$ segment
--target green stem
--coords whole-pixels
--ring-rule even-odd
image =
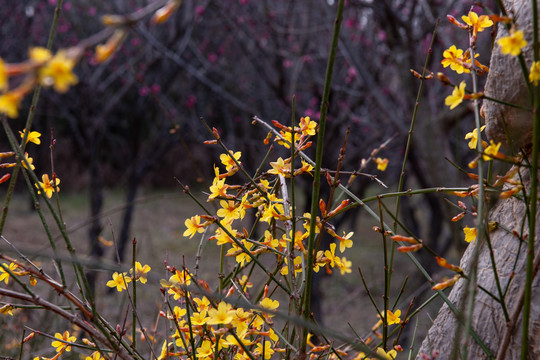
[[[538,155],[539,149],[538,142],[540,139],[540,93],[537,86],[533,87],[533,127],[531,175],[531,180],[529,204],[529,235],[527,253],[527,262],[523,314],[523,323],[521,345],[521,360],[527,360],[529,351],[529,328],[531,308],[532,292],[535,250],[536,222],[538,190]],[[539,57],[538,28],[538,15],[537,0],[532,0],[533,40],[533,52],[534,62],[538,61]]]
[[[484,165],[484,161],[481,155],[478,161],[478,188],[479,186],[477,209],[477,222],[476,226],[477,236],[477,242],[475,248],[473,249],[472,264],[468,280],[468,296],[463,304],[467,307],[465,317],[465,327],[463,336],[467,339],[472,331],[473,314],[477,289],[477,263],[479,255],[479,248],[482,243],[482,238],[484,234],[485,210]],[[481,134],[481,124],[479,107],[480,107],[478,99],[474,99],[473,103],[475,122],[477,134]],[[473,92],[478,92],[478,80],[476,74],[474,62],[473,61],[471,74],[473,86]],[[461,331],[456,330],[456,335],[454,346],[454,351],[453,355],[455,355],[462,335]],[[475,46],[471,35],[470,46],[471,58],[474,59],[475,51]],[[483,152],[482,141],[477,141],[477,152]],[[464,345],[462,348],[464,358],[467,358],[468,348]]]
[[[136,315],[137,307],[137,301],[136,266],[136,246],[137,242],[136,242],[135,237],[132,242],[133,246],[132,247],[132,272],[133,280],[132,278],[133,286],[132,299],[133,303],[132,316],[132,348],[136,350],[136,333],[137,313]]]
[[[389,301],[389,297],[391,277],[391,268],[389,268],[388,254],[387,245],[387,241],[384,229],[384,225],[382,209],[381,200],[379,200],[379,215],[383,245],[384,276],[384,288],[383,305],[384,305],[382,317],[383,323],[383,330],[382,347],[386,352],[386,347],[388,336],[388,323],[387,314]],[[392,244],[392,251],[394,246]]]
[[[23,154],[26,146],[28,134],[30,133],[31,127],[35,114],[36,109],[39,99],[41,90],[41,86],[37,85],[34,91],[25,126],[25,130],[20,147],[21,151]],[[18,163],[13,170],[8,189],[4,202],[4,205],[2,211],[2,216],[0,220],[0,234],[3,234],[3,231],[8,211],[10,201],[15,188],[16,181],[22,164]],[[47,41],[47,49],[51,50],[54,39],[59,19],[60,11],[63,1],[64,0],[57,0],[57,3]],[[1,121],[8,121],[4,118],[0,118]]]
[[[307,260],[307,276],[305,290],[303,296],[303,304],[304,302],[303,315],[305,320],[309,321],[311,312],[310,309],[310,302],[313,277],[313,267],[315,255],[316,216],[318,211],[318,203],[321,179],[320,178],[321,174],[322,158],[324,146],[325,132],[330,92],[334,66],[337,50],[345,0],[340,0],[337,8],[337,12],[334,25],[332,40],[325,77],[324,89],[321,104],[315,163],[314,172],[314,180],[312,192],[311,215]],[[308,334],[308,329],[304,328],[301,344],[301,354],[305,354]]]

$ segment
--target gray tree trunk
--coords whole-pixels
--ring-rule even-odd
[[[477,289],[472,318],[472,328],[494,357],[488,356],[471,336],[464,337],[464,328],[446,304],[440,309],[439,313],[421,346],[420,353],[431,356],[434,350],[438,352],[437,360],[456,359],[464,359],[463,348],[467,350],[467,359],[519,359],[521,348],[522,318],[523,298],[526,268],[527,244],[521,241],[516,234],[524,234],[523,238],[527,239],[526,205],[519,199],[512,198],[498,201],[489,214],[489,221],[495,221],[503,226],[506,230],[500,227],[489,234],[492,246],[496,268],[503,291],[508,287],[504,299],[510,320],[506,321],[501,305],[485,292]],[[489,138],[503,142],[508,149],[530,148],[532,132],[532,114],[528,112],[485,101],[483,105],[482,114],[486,120],[486,132]],[[485,92],[487,96],[530,107],[530,99],[517,57],[502,55],[497,44],[493,51]],[[463,256],[460,266],[469,274],[472,267],[477,265],[478,275],[478,284],[493,294],[498,295],[493,266],[486,241],[476,244],[470,244]],[[506,0],[504,3],[509,14],[514,14],[518,29],[525,30],[525,37],[529,44],[524,50],[527,68],[530,68],[532,61],[532,45],[531,0]],[[535,275],[533,286],[529,333],[529,359],[540,359],[540,279]],[[457,309],[465,309],[469,282],[459,279],[448,297]],[[498,29],[497,38],[508,35],[506,28],[502,23]],[[529,183],[527,171],[521,171],[527,189]],[[538,271],[540,254],[537,250],[534,268]],[[540,231],[540,217],[537,215],[536,242]],[[479,253],[478,262],[474,261],[476,249]]]

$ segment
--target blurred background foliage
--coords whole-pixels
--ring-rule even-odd
[[[268,148],[261,143],[268,131],[252,124],[252,116],[289,124],[292,110],[292,96],[296,99],[296,116],[318,117],[335,7],[334,1],[246,0],[199,1],[185,0],[180,8],[166,24],[151,27],[147,20],[134,26],[123,47],[105,64],[95,64],[91,50],[87,52],[76,70],[80,83],[63,96],[44,89],[37,109],[36,130],[42,132],[45,144],[54,138],[54,170],[62,179],[62,191],[87,191],[93,220],[89,233],[92,255],[100,257],[103,252],[97,238],[104,229],[100,217],[105,189],[116,188],[124,192],[126,206],[118,239],[121,253],[130,233],[134,200],[141,188],[177,188],[176,177],[192,187],[209,185],[213,176],[212,164],[219,161],[217,149],[201,143],[211,137],[200,118],[219,130],[228,148],[243,152],[242,162],[248,171],[255,171]],[[366,172],[376,174],[390,189],[384,189],[367,177],[358,177],[351,188],[360,198],[368,193],[390,191],[396,187],[417,92],[420,81],[410,74],[411,67],[421,73],[437,19],[441,19],[428,71],[444,71],[440,62],[444,50],[453,44],[465,49],[468,39],[445,20],[447,13],[459,17],[471,9],[473,1],[415,0],[348,0],[346,9],[331,97],[323,167],[332,168],[336,164],[346,131],[351,130],[343,169],[355,171],[369,154],[387,140],[392,139],[379,155],[391,159],[386,173],[377,172],[375,163],[368,165]],[[434,80],[425,82],[404,188],[469,185],[468,179],[444,158],[463,166],[470,160],[464,137],[473,127],[471,108],[464,104],[450,113],[443,100],[452,90]],[[30,46],[44,46],[57,0],[22,0],[5,3],[0,10],[0,56],[10,63],[25,59]],[[439,195],[428,194],[403,200],[404,223],[442,256],[461,241],[461,230],[449,221],[455,213]],[[139,0],[70,0],[63,2],[55,49],[70,46],[102,29],[99,16],[114,13],[125,14],[147,3]],[[50,154],[47,146],[42,146],[33,154],[38,174],[50,171]],[[482,34],[479,51],[481,63],[489,64],[490,36]],[[22,111],[19,119],[12,121],[14,129],[22,130],[26,113]],[[304,199],[309,197],[310,184],[306,182]],[[1,134],[1,144],[7,151],[7,142]],[[358,217],[349,215],[347,220],[357,223]],[[485,13],[479,5],[476,12]]]

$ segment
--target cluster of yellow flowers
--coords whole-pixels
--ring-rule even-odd
[[[234,307],[225,301],[215,301],[206,297],[197,297],[182,288],[191,284],[191,275],[187,269],[182,271],[174,269],[168,269],[175,273],[167,280],[162,280],[161,285],[183,306],[174,306],[171,311],[161,312],[161,316],[173,321],[175,331],[164,341],[159,360],[174,356],[182,356],[193,354],[202,359],[221,358],[220,354],[226,354],[225,358],[246,359],[250,358],[246,352],[256,358],[270,359],[274,352],[282,352],[286,350],[278,348],[279,338],[272,328],[272,314],[279,306],[279,302],[266,297],[259,302],[256,309],[247,310],[241,307]],[[239,287],[247,288],[252,286],[245,278],[238,280]]]
[[[73,73],[73,69],[79,57],[81,56],[80,51],[70,50],[72,51],[60,50],[54,55],[47,49],[39,47],[29,49],[29,59],[20,63],[7,64],[0,58],[0,113],[12,118],[17,118],[21,102],[26,94],[28,94],[37,84],[47,87],[53,87],[58,93],[65,93],[72,85],[76,84],[78,80],[77,76]],[[23,76],[23,78],[18,86],[13,88],[10,83],[13,78]]]
[[[139,281],[144,285],[147,281],[147,274],[151,269],[150,265],[146,265],[142,266],[140,262],[136,261],[135,264],[135,271],[132,269],[130,269],[129,273],[122,273],[114,272],[112,276],[112,280],[109,280],[106,285],[109,287],[114,288],[116,287],[117,291],[120,292],[127,289],[128,284],[134,281]]]
[[[487,72],[490,70],[475,60],[475,66],[473,66],[470,54],[470,48],[464,51],[453,45],[443,52],[442,66],[447,67],[459,74],[469,73],[472,68],[478,74]],[[513,19],[497,16],[479,15],[472,11],[466,16],[462,16],[463,24],[450,16],[447,17],[453,24],[469,32],[471,48],[475,45],[477,34],[499,22],[511,23]],[[485,125],[479,129],[475,129],[465,135],[465,140],[469,140],[468,145],[470,149],[476,151],[482,149],[474,160],[469,163],[469,168],[476,168],[480,155],[485,162],[495,159],[506,159],[507,157],[499,152],[501,145],[500,141],[496,143],[491,139],[489,143],[483,140],[478,143]],[[524,30],[518,30],[515,23],[509,30],[508,35],[501,37],[497,40],[498,50],[503,54],[513,56],[520,56],[522,51],[528,44],[524,37]],[[445,104],[452,110],[462,103],[464,99],[478,99],[482,97],[483,93],[473,94],[467,93],[465,80],[460,82],[459,86],[455,86],[453,92],[445,100]],[[510,184],[511,188],[501,192],[500,197],[507,198],[521,191],[522,185],[514,182],[508,175],[498,180],[494,185],[498,186],[505,183]],[[530,67],[529,76],[529,82],[537,87],[540,78],[540,62],[533,62]],[[477,234],[477,229],[466,226],[463,230],[466,242],[475,242]],[[477,188],[465,194],[455,194],[462,196],[474,195],[478,190]],[[445,79],[444,83],[451,84],[445,75],[439,74],[439,79]],[[454,217],[453,221],[457,221],[463,217],[464,212],[458,216]]]
[[[473,67],[469,48],[465,52],[453,45],[443,52],[443,59],[441,62],[444,67],[449,67],[458,74],[469,73]],[[448,15],[449,20],[456,25],[461,28],[469,31],[474,44],[476,40],[477,33],[482,31],[494,25],[494,22],[489,15],[479,15],[472,11],[466,16],[462,16],[462,20],[467,24],[462,23]],[[519,56],[528,43],[524,38],[524,34],[523,30],[518,30],[514,25],[509,31],[509,35],[501,37],[497,40],[497,44],[501,53],[513,56]],[[446,98],[445,103],[451,110],[458,106],[465,99],[476,99],[475,94],[466,94],[465,88],[467,84],[463,80],[459,86],[455,87],[451,95]],[[540,80],[540,62],[533,62],[530,67],[529,76],[529,81],[536,86]],[[487,72],[490,70],[475,59],[475,63],[477,72]],[[494,21],[509,21],[511,20],[497,16],[493,16]],[[476,52],[475,58],[480,55]]]
[[[81,340],[83,344],[76,344],[77,340],[76,336],[72,334],[67,330],[62,333],[55,333],[54,338],[56,339],[50,344],[55,350],[56,354],[51,357],[41,357],[37,356],[32,359],[35,360],[57,360],[66,352],[70,352],[73,346],[78,346],[88,348],[96,348],[96,344],[86,338],[84,338]],[[103,360],[108,359],[103,356],[99,350],[94,350],[90,355],[86,356],[82,356],[79,358],[86,360]],[[35,333],[31,333],[27,338],[28,339],[34,336]]]
[[[271,225],[280,222],[288,224],[297,220],[291,218],[290,209],[285,208],[283,197],[279,197],[280,177],[285,178],[295,177],[304,174],[311,174],[313,166],[302,159],[300,168],[293,168],[291,157],[285,158],[280,157],[275,161],[270,163],[271,169],[246,186],[235,186],[226,184],[226,179],[239,171],[241,153],[231,151],[227,154],[223,154],[219,157],[226,172],[222,174],[215,166],[215,177],[211,186],[208,201],[219,200],[219,208],[214,216],[196,215],[186,220],[184,236],[192,237],[197,233],[203,233],[212,223],[217,225],[215,232],[208,239],[216,240],[218,245],[229,245],[227,256],[234,257],[237,263],[242,267],[251,261],[253,256],[263,253],[274,253],[278,262],[282,264],[281,275],[288,275],[290,268],[294,267],[296,274],[302,272],[303,259],[306,254],[304,240],[308,237],[311,218],[311,214],[306,213],[302,216],[304,231],[296,231],[292,236],[292,230],[285,231],[278,235]],[[317,124],[308,117],[302,117],[299,126],[293,130],[275,121],[272,123],[280,129],[280,135],[273,141],[289,150],[294,133],[294,149],[303,150],[310,146],[309,137],[315,135]],[[260,221],[269,225],[261,239],[250,239],[245,232],[234,228],[235,222],[243,220],[248,209],[254,209]],[[318,252],[314,270],[318,271],[321,266],[330,269],[336,267],[343,273],[351,273],[351,262],[335,255],[336,244],[332,244],[330,250]],[[332,211],[322,213],[326,216],[322,221],[317,217],[317,231],[324,229],[338,241],[341,253],[352,246],[352,233],[340,236],[336,234],[332,227],[326,220],[334,216],[347,205],[349,201],[345,201]],[[293,259],[294,265],[288,266],[288,258]],[[230,190],[236,190],[236,194],[229,194]],[[290,251],[295,252],[291,257]]]
[[[42,181],[35,183],[38,194],[44,194],[47,198],[51,198],[53,193],[60,191],[59,185],[61,180],[54,173],[51,180],[48,174],[42,174]],[[26,143],[30,142],[40,146],[41,142],[41,133],[34,131],[29,131],[26,138]],[[24,157],[21,161],[23,167],[28,170],[35,170],[35,167],[33,163],[33,158],[29,156],[27,152],[25,152]],[[0,155],[0,159],[3,159],[15,156],[15,152],[2,152]],[[16,163],[0,163],[0,168],[10,168],[15,167]],[[10,179],[11,175],[8,173],[3,175],[0,179],[0,184]],[[22,131],[18,132],[23,140],[26,132],[26,128]]]
[[[185,221],[186,230],[183,235],[190,238],[197,234],[203,234],[220,246],[227,246],[226,255],[235,259],[236,274],[240,274],[243,269],[261,254],[270,254],[286,283],[299,276],[305,271],[307,260],[307,240],[311,221],[316,221],[316,233],[327,231],[335,240],[326,251],[320,250],[315,254],[313,271],[318,272],[322,267],[329,273],[338,268],[341,274],[351,273],[351,261],[336,254],[338,249],[341,254],[353,245],[353,232],[338,234],[329,221],[348,206],[350,200],[344,200],[331,210],[321,199],[319,206],[322,216],[313,217],[309,212],[293,218],[284,185],[285,179],[312,173],[313,166],[302,158],[297,168],[292,157],[279,157],[274,161],[270,161],[270,168],[244,185],[230,185],[226,181],[240,170],[242,153],[229,150],[220,156],[221,163],[225,170],[223,174],[217,166],[214,167],[215,176],[209,190],[208,201],[220,202],[215,215],[195,215]],[[208,311],[200,308],[201,299],[193,298],[196,305],[191,310],[191,326],[204,323],[208,325],[222,324],[229,328],[227,337],[212,336],[195,341],[201,346],[197,349],[197,357],[206,357],[220,351],[229,351],[232,346],[238,359],[246,358],[243,348],[257,346],[253,355],[258,356],[264,352],[264,358],[269,358],[273,352],[286,351],[280,348],[271,328],[263,331],[262,326],[269,315],[232,307],[225,303],[213,304]],[[274,143],[290,150],[291,146],[300,151],[311,147],[310,137],[316,134],[317,124],[308,117],[302,117],[298,127],[292,128],[273,121],[280,133],[274,137],[271,132],[264,141],[267,145],[273,136]],[[192,277],[187,270],[175,270],[168,280],[162,280],[161,285],[176,301],[186,297],[185,286],[190,285]],[[253,239],[241,225],[249,211],[254,211],[259,223],[268,225],[259,239]],[[187,351],[185,346],[192,343],[192,339],[186,338],[178,332],[173,336],[177,347]],[[250,287],[249,276],[243,275],[232,290],[245,292]],[[249,338],[248,335],[259,334],[267,332],[270,338]],[[384,170],[388,160],[377,158],[376,163]],[[216,319],[219,313],[228,323],[219,323]],[[259,305],[263,307],[271,300],[265,297]],[[179,328],[186,327],[186,319],[182,318]],[[319,347],[313,346],[312,353],[323,351]],[[171,343],[164,343],[164,351],[170,348]],[[230,334],[232,327],[236,330],[234,338]],[[388,358],[393,359],[396,354],[390,353]],[[293,231],[293,223],[300,225]],[[275,309],[279,304],[274,299]],[[218,140],[207,142],[215,144]],[[241,342],[245,346],[236,346]],[[185,314],[185,310],[177,313]]]

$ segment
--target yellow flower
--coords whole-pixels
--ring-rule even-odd
[[[160,280],[160,285],[165,288],[168,288],[168,293],[174,296],[174,299],[177,300],[181,297],[185,295],[182,286],[185,285],[190,285],[192,276],[187,269],[183,270],[176,270],[175,274],[169,277],[168,281],[164,279]]]
[[[23,161],[22,164],[24,168],[28,169],[28,168],[26,164],[27,161],[29,165],[31,170],[35,170],[35,166],[33,164],[33,158],[28,156],[28,154],[29,153],[25,152],[25,156],[26,162]]]
[[[92,353],[91,356],[88,356],[84,359],[87,360],[100,360],[104,359],[101,355],[99,351],[96,351]]]
[[[158,360],[163,360],[167,358],[168,352],[168,348],[167,339],[165,339],[163,344],[162,345],[160,354],[158,358]]]
[[[463,66],[464,63],[470,62],[470,59],[465,58],[463,50],[459,49],[454,45],[444,51],[443,54],[444,59],[440,62],[445,68],[449,66],[453,70],[460,74],[464,73],[468,73],[471,71],[467,68]]]
[[[312,136],[316,134],[317,123],[315,121],[311,121],[309,117],[301,117],[300,122],[300,127],[302,134],[303,135],[308,136]]]
[[[0,314],[7,314],[11,316],[13,316],[13,314],[12,309],[13,311],[13,305],[9,304],[7,304],[0,307]]]
[[[150,266],[145,264],[143,267],[140,262],[136,261],[135,264],[135,275],[134,280],[138,280],[142,283],[145,284],[147,281],[147,273],[151,270]],[[130,274],[134,275],[133,274],[133,269],[130,269]]]
[[[401,321],[400,317],[401,313],[401,312],[399,309],[394,312],[393,312],[389,310],[386,311],[387,321],[388,325],[397,324],[399,324]]]
[[[31,131],[30,133],[29,131],[27,138],[26,143],[31,142],[37,145],[40,145],[41,143],[40,139],[41,133],[40,133],[36,131]],[[19,131],[21,138],[22,140],[24,137],[24,133],[26,130],[27,129],[23,129],[23,131]]]
[[[493,21],[486,15],[483,15],[479,16],[475,12],[471,11],[470,11],[467,16],[462,16],[462,20],[466,23],[473,28],[473,33],[475,36],[478,32],[482,32],[485,29],[490,27],[493,25]]]
[[[275,311],[279,306],[279,301],[277,300],[273,300],[269,298],[265,298],[258,304],[262,307],[266,309],[271,311]],[[266,313],[263,314],[267,317],[272,317],[273,315]]]
[[[352,262],[347,260],[344,256],[343,258],[337,258],[336,265],[339,268],[341,275],[345,275],[347,273],[351,273],[352,271]]]
[[[449,106],[451,111],[452,110],[456,107],[463,101],[465,94],[465,89],[466,85],[465,81],[462,81],[459,86],[459,88],[456,86],[453,91],[452,94],[445,98],[445,105]]]
[[[66,52],[61,50],[56,53],[38,72],[40,83],[45,86],[53,86],[56,91],[60,93],[65,93],[71,85],[75,85],[78,80],[77,76],[72,71],[75,65],[75,60],[67,56]]]
[[[226,166],[226,171],[230,171],[233,167],[237,166],[235,162],[231,157],[232,157],[241,164],[239,160],[241,156],[241,152],[240,151],[233,153],[230,149],[229,152],[230,155],[225,154],[221,154],[220,157],[222,164]]]
[[[42,47],[34,47],[29,50],[29,56],[32,61],[40,65],[45,63],[50,60],[52,56],[51,52],[47,49]]]
[[[377,163],[377,169],[381,171],[385,171],[387,167],[389,160],[386,158],[383,159],[383,158],[378,157],[374,159],[375,163]]]
[[[496,157],[498,157],[499,149],[501,145],[501,141],[496,144],[491,140],[490,139],[490,144],[489,146],[485,148],[483,158],[486,161],[492,160]]]
[[[47,198],[51,198],[54,191],[59,192],[60,190],[58,186],[60,182],[60,179],[55,177],[56,180],[55,185],[51,179],[50,181],[48,174],[43,174],[42,177],[42,181],[44,182],[39,182],[35,185],[37,189],[38,187],[38,194],[41,194],[40,186],[43,190]]]
[[[302,257],[300,256],[296,256],[293,261],[293,264],[295,276],[303,271],[302,266]],[[288,263],[288,257],[285,257],[284,260],[285,264],[281,270],[280,271],[281,275],[285,276],[289,274]]]
[[[504,54],[509,54],[513,56],[517,56],[521,53],[521,49],[527,46],[527,42],[524,38],[524,32],[521,30],[516,31],[512,29],[509,36],[504,37],[500,38],[497,42],[500,47],[501,52]]]
[[[330,250],[326,250],[324,253],[324,254],[330,262],[330,266],[334,268],[336,260],[339,261],[339,259],[335,254],[336,245],[337,244],[333,243],[331,244],[330,245]]]
[[[200,223],[200,219],[201,219],[199,215],[196,215],[184,221],[187,228],[182,235],[186,237],[188,236],[191,238],[197,233],[203,233],[204,231],[204,226]]]
[[[177,306],[175,306],[173,310],[173,315],[175,319],[179,319],[186,315],[187,311],[186,309],[181,308]]]
[[[474,243],[476,240],[477,235],[477,231],[476,228],[471,228],[467,226],[464,229],[463,227],[463,231],[465,235],[465,241],[469,243],[472,241]]]
[[[379,347],[378,346],[376,353],[380,358],[387,360],[392,360],[396,359],[397,353],[397,351],[395,350],[389,350],[387,353],[383,348]]]
[[[233,244],[232,248],[227,252],[227,256],[235,256],[235,261],[243,267],[245,263],[249,263],[252,259],[250,255],[243,251],[240,247],[235,244]],[[248,251],[254,246],[251,242],[247,242],[244,240],[240,241]]]
[[[131,283],[131,278],[127,276],[124,276],[124,274],[116,272],[114,272],[112,276],[113,279],[108,281],[106,285],[112,288],[116,287],[118,292],[122,292],[122,291],[127,289],[126,286],[130,281]]]
[[[0,58],[0,91],[5,91],[8,89],[9,85],[8,78],[9,76],[7,72],[6,66],[4,61]]]
[[[228,223],[232,220],[234,220],[240,218],[240,207],[236,205],[236,203],[235,202],[230,200],[226,201],[227,200],[221,200],[220,203],[221,207],[217,212],[217,216],[223,218],[223,221]]]
[[[231,305],[225,302],[221,301],[218,305],[218,309],[210,309],[208,312],[209,319],[206,324],[212,325],[227,324],[231,323],[233,319],[235,314],[235,310],[233,310]]]
[[[239,280],[238,278],[238,283],[244,291],[249,288],[253,287],[253,283],[248,281],[248,276],[246,275],[242,275],[242,276]],[[266,237],[266,232],[268,232],[268,230],[266,230],[265,235]]]
[[[536,86],[540,80],[540,61],[537,61],[532,63],[529,74],[529,82],[533,83]]]
[[[255,356],[262,355],[264,352],[264,358],[265,360],[269,360],[274,352],[274,351],[271,347],[272,345],[270,341],[265,341],[264,344],[264,348],[261,343],[257,343],[256,345],[256,349],[254,353]]]
[[[229,235],[227,234],[229,233],[234,237],[236,237],[237,233],[237,229],[232,229],[232,227],[230,223],[224,223],[222,220],[221,223],[223,226],[227,231],[223,230],[220,226],[216,231],[215,239],[217,240],[217,245],[221,245],[229,243],[233,243],[233,241]]]
[[[290,131],[280,131],[281,138],[277,137],[276,138],[277,142],[281,145],[288,149],[290,149],[290,145],[292,142],[292,136]],[[295,131],[294,136],[295,145],[298,141],[299,141],[301,136],[297,133]],[[284,139],[282,141],[281,137],[282,138]]]
[[[279,157],[276,162],[270,162],[272,169],[268,171],[269,174],[282,175],[285,177],[290,177],[291,173],[291,166],[289,159],[285,160],[280,157]]]
[[[220,179],[219,176],[219,169],[215,168],[215,176],[212,184],[210,187],[210,191],[211,193],[207,200],[207,201],[211,201],[217,197],[227,197],[226,191],[227,191],[228,186],[229,185],[225,184],[225,179]]]
[[[478,136],[478,129],[474,129],[473,131],[466,134],[465,137],[466,140],[470,139],[470,140],[468,144],[469,148],[474,150],[475,149],[477,148]],[[484,124],[480,129],[480,131],[483,131],[484,130],[486,126]]]
[[[11,262],[9,265],[5,264],[3,264],[4,266],[0,266],[0,282],[3,281],[4,281],[7,285],[10,277],[10,273],[5,270],[4,267],[5,266],[7,266],[8,270],[12,272],[16,270],[18,267],[19,266],[15,263]]]
[[[202,299],[198,298],[194,298],[193,300],[197,305],[198,311],[201,312],[210,308],[210,303],[207,297],[205,295]]]
[[[213,353],[213,346],[212,342],[208,340],[204,340],[199,348],[197,348],[197,355],[196,353],[197,358],[210,358]]]
[[[338,238],[340,242],[340,252],[342,253],[344,252],[346,248],[351,248],[353,244],[352,240],[349,239],[353,236],[354,232],[350,232],[347,234],[346,235],[344,231],[343,236],[337,236],[337,240]]]
[[[0,95],[0,112],[11,118],[16,118],[19,116],[18,111],[19,106],[20,108],[20,103],[22,99],[22,94],[18,92],[9,92],[4,94]]]
[[[71,351],[71,346],[66,343],[66,342],[71,343],[75,342],[77,340],[75,336],[70,336],[70,332],[66,330],[63,334],[57,333],[55,333],[55,338],[60,340],[53,341],[51,345],[56,348],[56,352],[58,353],[66,351],[67,352]]]
[[[209,319],[210,318],[206,316],[207,312],[205,309],[204,311],[196,312],[190,317],[191,323],[194,325],[205,325]]]

